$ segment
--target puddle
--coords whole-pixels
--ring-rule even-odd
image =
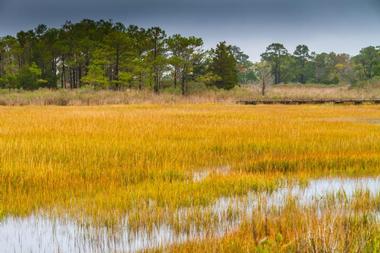
[[[193,182],[200,182],[204,180],[211,174],[222,175],[224,176],[229,174],[231,169],[229,166],[221,166],[219,167],[218,167],[210,169],[206,169],[193,172],[192,177]]]
[[[198,238],[200,234],[199,231],[191,230],[187,233],[177,234],[169,225],[161,224],[148,231],[143,229],[133,233],[126,229],[121,233],[113,233],[104,228],[103,229],[79,226],[74,222],[68,219],[52,219],[39,215],[22,219],[18,218],[9,218],[2,222],[0,226],[0,246],[1,252],[71,252],[136,252],[151,248],[157,248],[170,245],[174,243],[179,243]]]
[[[366,190],[372,195],[380,194],[380,177],[378,178],[363,178],[351,179],[333,178],[312,180],[305,186],[295,186],[287,188],[281,188],[272,193],[251,193],[243,197],[222,197],[210,206],[198,208],[196,213],[193,208],[180,208],[173,215],[178,222],[175,230],[170,224],[156,224],[152,230],[147,230],[143,228],[133,232],[129,229],[126,221],[122,221],[121,230],[115,233],[103,228],[93,228],[86,226],[81,226],[67,218],[52,219],[42,215],[33,215],[26,218],[18,218],[10,217],[0,222],[0,246],[1,252],[58,252],[62,253],[71,252],[134,252],[154,248],[159,248],[181,243],[191,240],[202,239],[209,237],[219,237],[236,230],[244,219],[250,219],[254,210],[262,202],[258,201],[264,197],[268,206],[281,206],[289,195],[297,199],[302,204],[306,205],[325,196],[341,192],[345,194],[346,198],[352,198],[357,190]],[[202,220],[190,224],[185,222],[186,218],[191,221],[194,214]],[[213,221],[210,225],[205,217],[211,217]]]

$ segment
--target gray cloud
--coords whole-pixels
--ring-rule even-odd
[[[273,41],[281,41],[290,48],[295,47],[297,43],[307,43],[317,51],[326,51],[333,50],[354,53],[364,46],[372,44],[380,44],[380,36],[378,29],[380,22],[380,1],[376,0],[243,0],[77,0],[0,0],[0,34],[13,33],[21,29],[29,29],[40,23],[56,26],[62,25],[66,19],[76,21],[84,18],[101,19],[111,19],[129,24],[134,24],[145,26],[160,25],[170,33],[192,34],[203,37],[206,42],[206,46],[213,46],[217,41],[226,40],[240,46],[256,59],[267,44]]]

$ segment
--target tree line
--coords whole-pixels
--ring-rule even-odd
[[[203,39],[192,36],[187,37],[177,34],[169,36],[159,26],[146,29],[132,25],[127,27],[120,23],[102,20],[96,21],[86,19],[77,23],[67,22],[60,28],[49,28],[45,25],[40,25],[32,30],[19,32],[16,36],[0,37],[0,88],[17,89],[60,88],[77,88],[88,86],[96,88],[123,89],[127,88],[150,89],[157,93],[168,87],[180,90],[182,94],[187,94],[191,82],[199,82],[218,88],[230,89],[239,84],[250,83],[260,79],[264,82],[285,83],[289,82],[334,84],[340,82],[354,83],[361,80],[368,80],[380,75],[380,47],[368,47],[361,50],[359,55],[352,57],[347,54],[323,53],[318,54],[311,52],[306,45],[299,45],[292,54],[280,43],[274,43],[268,46],[259,63],[252,63],[249,58],[239,47],[220,42],[215,49],[203,50]]]
[[[370,46],[362,49],[358,55],[351,57],[348,53],[337,54],[333,52],[316,54],[315,52],[311,52],[307,45],[298,45],[292,55],[281,43],[273,43],[267,47],[266,51],[261,55],[262,59],[271,70],[274,84],[295,82],[296,83],[309,83],[332,84],[337,84],[340,82],[354,84],[359,81],[372,79],[380,75],[380,47]]]

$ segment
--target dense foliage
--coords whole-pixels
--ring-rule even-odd
[[[188,82],[194,80],[211,75],[209,66],[210,62],[206,54],[212,57],[212,52],[204,52],[202,39],[191,36],[187,38],[177,34],[170,37],[159,27],[154,27],[147,29],[132,26],[126,27],[122,24],[102,20],[98,21],[84,20],[78,23],[66,22],[60,29],[50,28],[44,25],[40,25],[33,30],[17,33],[16,37],[8,36],[0,38],[0,88],[19,88],[32,90],[40,87],[57,88],[77,88],[85,85],[89,85],[95,88],[106,88],[121,89],[126,87],[142,89],[148,86],[158,93],[165,86],[172,85],[176,88],[180,82],[182,94],[186,94]],[[224,77],[217,77],[218,81]],[[230,85],[236,85],[237,81]]]
[[[216,49],[212,50],[213,56],[211,67],[212,72],[216,74],[220,78],[214,82],[218,88],[224,88],[229,89],[233,88],[238,81],[237,68],[237,63],[233,54],[230,46],[227,46],[225,42],[223,42],[218,44]]]
[[[360,81],[372,79],[380,75],[380,47],[374,47],[372,46],[362,49],[358,55],[353,57],[347,54],[325,53],[316,54],[315,52],[311,52],[306,45],[301,45],[297,46],[293,54],[290,54],[286,48],[281,43],[273,43],[267,47],[266,52],[262,54],[262,59],[267,62],[270,63],[275,84],[282,83],[291,83],[289,82],[304,83],[337,84],[340,82],[354,84]]]
[[[145,89],[149,88],[158,93],[164,88],[172,86],[183,94],[187,93],[191,82],[196,81],[219,88],[230,89],[239,83],[243,84],[255,81],[262,76],[262,71],[256,67],[238,47],[229,45],[224,42],[218,44],[216,49],[203,50],[203,39],[191,36],[185,37],[178,34],[168,36],[165,31],[158,27],[146,29],[131,25],[127,27],[118,22],[83,20],[78,23],[67,22],[60,28],[49,28],[45,25],[40,25],[33,30],[19,32],[15,37],[7,36],[0,38],[0,88],[33,90],[40,88],[78,88],[86,85],[96,88],[122,89],[127,88]],[[272,79],[275,84],[292,82],[333,84],[341,82],[352,83],[363,80],[369,80],[380,76],[380,47],[370,47],[362,49],[359,55],[352,57],[346,54],[326,53],[315,54],[305,45],[298,46],[292,55],[281,43],[272,43],[262,55],[262,60],[270,66]]]

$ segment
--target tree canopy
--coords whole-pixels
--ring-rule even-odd
[[[192,82],[200,81],[208,85],[229,90],[238,84],[246,84],[262,80],[264,75],[266,85],[270,82],[266,72],[269,65],[273,83],[311,83],[334,84],[341,82],[352,83],[374,79],[380,76],[380,47],[371,46],[362,49],[358,55],[352,57],[347,54],[325,53],[312,53],[307,45],[298,45],[292,55],[282,43],[272,43],[261,56],[264,64],[258,65],[251,62],[248,56],[237,45],[229,45],[225,42],[219,43],[215,49],[204,50],[202,38],[177,34],[169,36],[160,27],[144,28],[133,25],[127,27],[123,24],[105,20],[95,21],[86,19],[76,23],[68,21],[60,28],[50,28],[45,25],[39,25],[33,30],[21,31],[14,36],[0,37],[0,88],[17,89],[60,88],[79,88],[86,85],[99,89],[124,89],[128,88],[149,89],[157,93],[167,87],[171,87],[186,95]]]
[[[214,74],[220,77],[215,83],[218,88],[230,89],[234,87],[238,83],[238,79],[237,62],[234,56],[232,51],[232,47],[226,44],[226,42],[222,42],[217,45],[216,50],[212,50],[212,63],[210,69]]]

